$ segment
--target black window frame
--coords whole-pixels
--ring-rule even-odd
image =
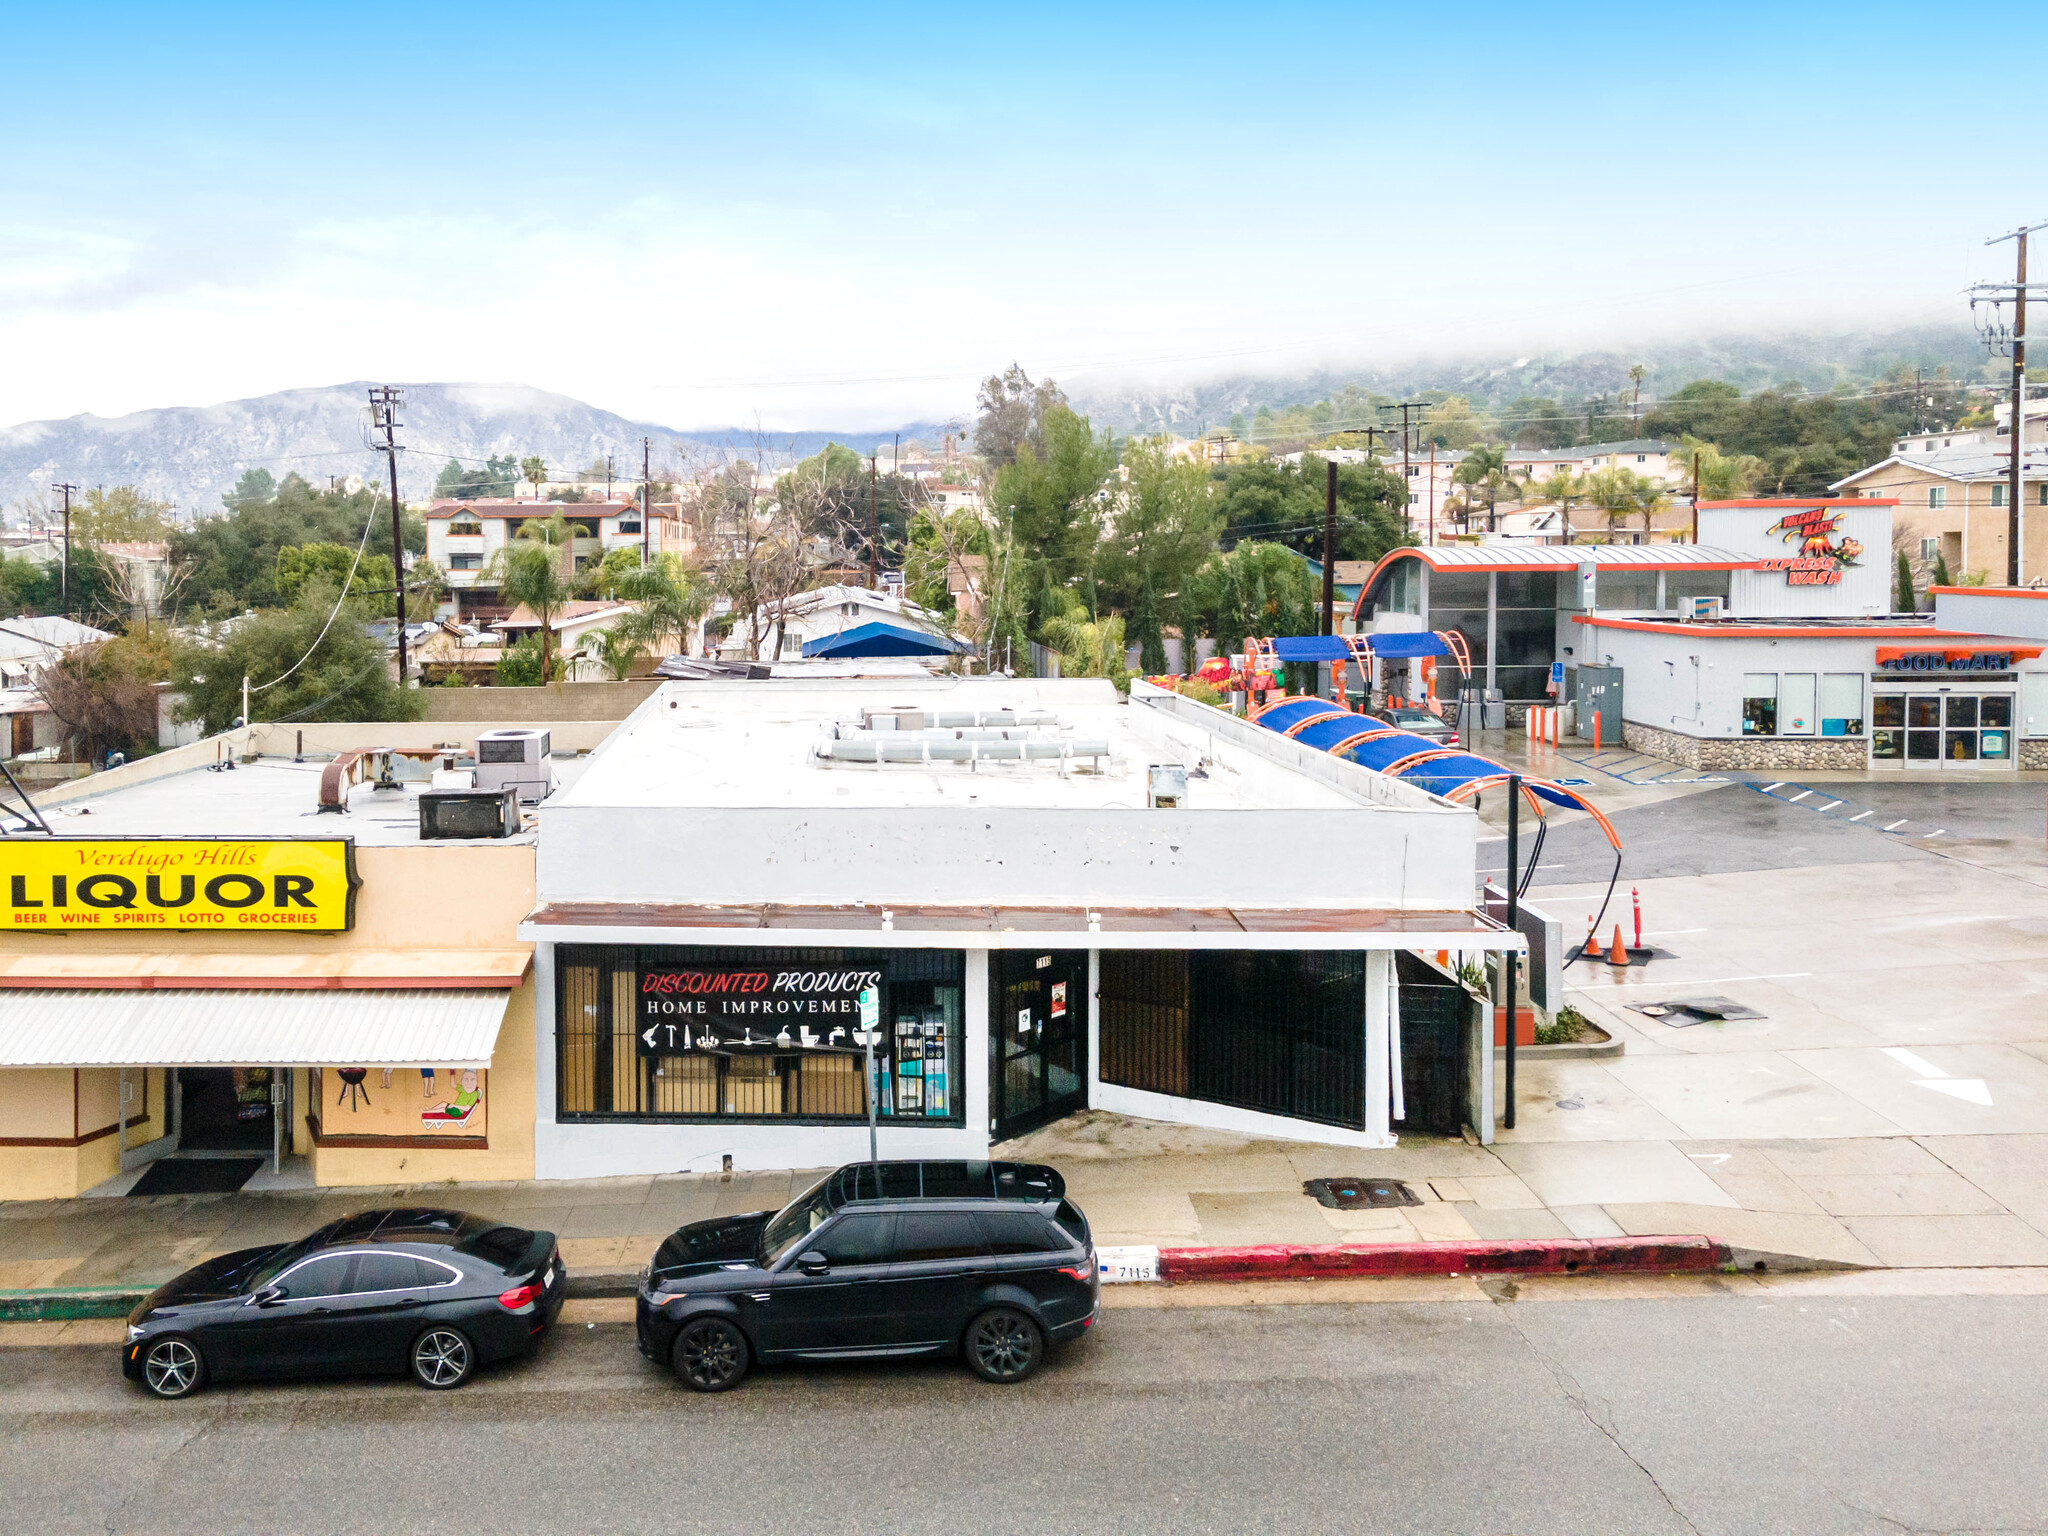
[[[557,945],[555,951],[555,1118],[561,1124],[844,1126],[866,1124],[866,1112],[760,1114],[568,1108],[570,1032],[569,978],[572,968],[598,967],[594,994],[596,1049],[591,1071],[592,1100],[610,1102],[616,1082],[610,1043],[617,1039],[611,1016],[617,976],[645,965],[723,965],[776,964],[805,969],[872,968],[883,974],[877,1061],[886,1065],[893,1086],[897,1032],[894,1007],[900,987],[952,987],[958,990],[959,1005],[946,1042],[947,1114],[897,1113],[893,1088],[877,1106],[879,1124],[959,1129],[965,1126],[966,967],[964,950],[717,946]],[[777,1062],[804,1055],[799,1050],[751,1059]]]

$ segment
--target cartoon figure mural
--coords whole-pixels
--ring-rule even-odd
[[[478,1071],[467,1067],[458,1073],[451,1071],[449,1075],[456,1086],[444,1103],[422,1111],[420,1116],[423,1129],[442,1129],[467,1125],[481,1100]]]

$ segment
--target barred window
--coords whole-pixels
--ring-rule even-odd
[[[880,1119],[961,1125],[964,957],[960,951],[562,946],[557,952],[558,1119],[692,1121],[704,1119],[862,1121],[872,1089]],[[866,1081],[856,998],[869,983],[879,991],[879,1029],[873,1082]]]

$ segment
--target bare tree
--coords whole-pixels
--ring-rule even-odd
[[[86,761],[97,762],[108,749],[131,749],[157,739],[157,691],[154,680],[143,673],[124,641],[79,646],[34,670],[33,683],[39,698],[65,727]]]

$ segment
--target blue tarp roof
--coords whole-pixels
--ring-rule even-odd
[[[1348,711],[1334,713],[1330,718],[1318,720],[1299,731],[1293,739],[1316,750],[1331,751],[1340,743],[1352,737],[1368,732],[1388,729],[1384,723],[1370,716]]]
[[[1317,636],[1277,637],[1271,641],[1274,658],[1286,662],[1315,662],[1348,661],[1352,655],[1349,645],[1342,636]]]
[[[1329,700],[1313,697],[1303,697],[1282,702],[1273,706],[1260,715],[1256,723],[1264,728],[1283,733],[1304,720],[1336,708]]]
[[[805,657],[900,657],[966,654],[971,649],[966,644],[942,636],[877,621],[873,621],[828,637],[805,643],[802,653]]]
[[[1372,650],[1377,656],[1397,659],[1449,655],[1449,648],[1438,635],[1429,631],[1375,633],[1369,637]]]
[[[1421,752],[1445,750],[1442,743],[1413,733],[1398,732],[1359,743],[1344,754],[1348,759],[1368,768],[1379,770],[1398,760]]]

